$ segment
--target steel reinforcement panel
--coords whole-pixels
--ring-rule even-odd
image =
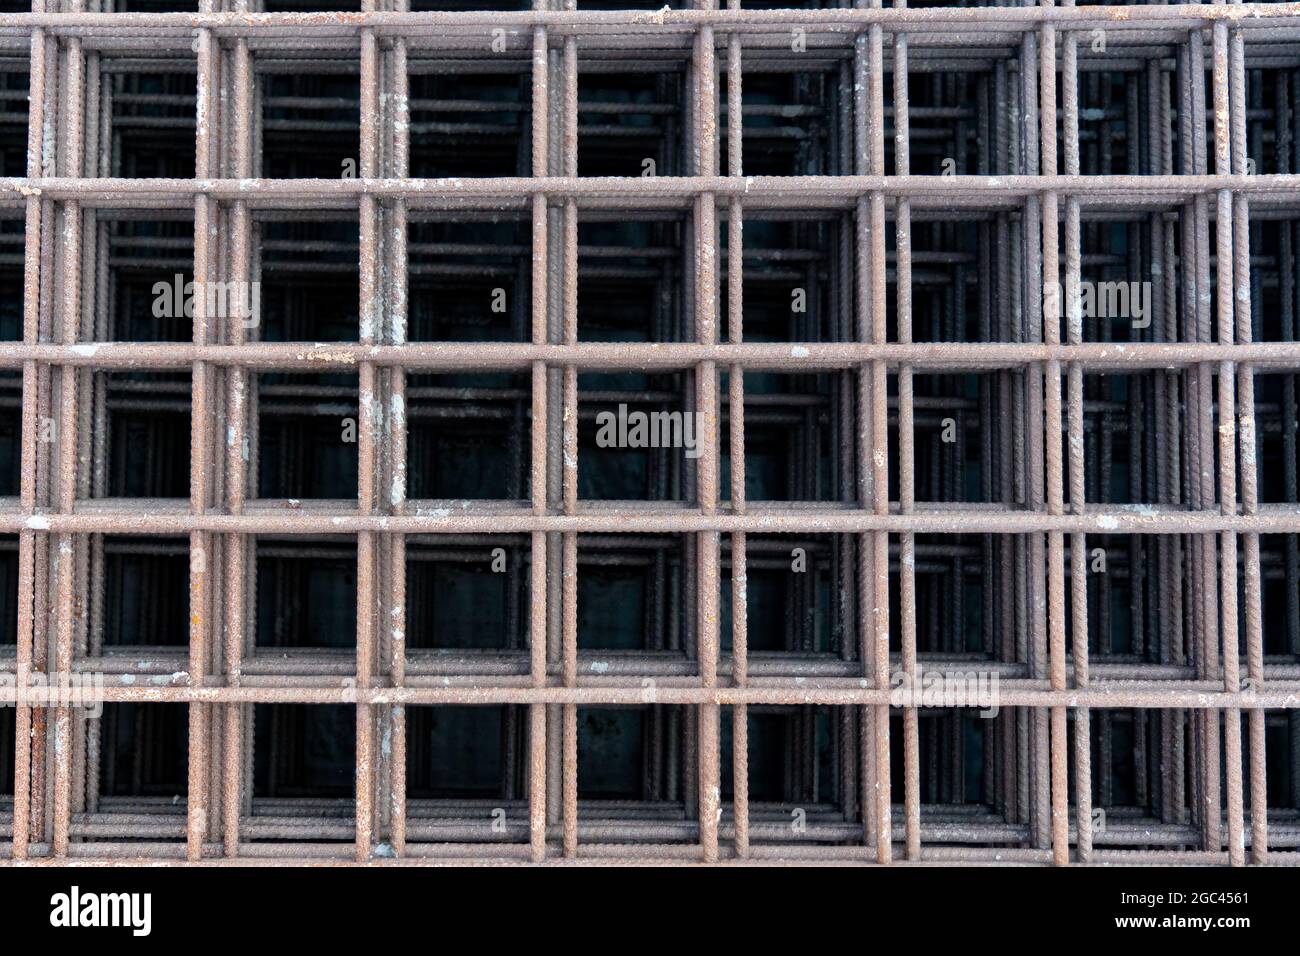
[[[1300,349],[1300,11],[1295,4],[1156,5],[861,3],[851,8],[722,7],[473,9],[461,5],[248,3],[35,2],[0,14],[0,480],[0,702],[0,857],[12,860],[677,862],[1296,863],[1300,844],[1300,517],[1296,448]],[[601,441],[601,416],[619,407],[695,427],[681,442]]]

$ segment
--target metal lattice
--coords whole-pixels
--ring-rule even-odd
[[[1293,863],[1300,843],[1300,515],[1296,449],[1300,352],[1300,15],[1292,4],[908,7],[590,10],[376,9],[318,12],[201,0],[199,12],[39,0],[0,21],[0,427],[1,690],[0,855],[20,860],[672,860]],[[698,420],[699,447],[608,448],[595,437],[598,415],[619,406]],[[102,674],[104,713],[30,697],[24,682]],[[186,289],[261,289],[247,322]],[[996,701],[943,696],[970,681],[991,682]],[[1140,295],[1118,316],[1087,295]]]

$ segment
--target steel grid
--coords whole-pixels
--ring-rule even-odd
[[[21,444],[0,513],[0,555],[14,595],[14,645],[0,645],[0,673],[103,674],[104,718],[0,689],[14,721],[0,755],[0,854],[14,861],[242,861],[1293,863],[1300,859],[1300,526],[1296,445],[1300,199],[1300,15],[1292,4],[746,9],[461,11],[267,12],[203,1],[199,13],[113,12],[35,0],[31,14],[0,14],[0,73],[28,76],[28,96],[0,83],[0,127],[26,125],[26,177],[0,179],[0,267],[21,276],[21,323],[0,346],[0,405]],[[605,468],[588,438],[598,409],[619,405],[698,412],[702,455],[647,454],[641,499],[600,492],[631,466]],[[199,283],[257,281],[276,293],[253,328],[195,306],[192,322],[132,318],[149,298],[131,287],[177,272]],[[484,567],[496,547],[508,555],[497,606],[448,646],[437,573]],[[600,574],[640,576],[646,599],[635,646],[610,646],[583,614]],[[898,680],[995,673],[1000,712],[989,720],[944,702],[896,704]],[[1148,280],[1153,321],[1131,333],[1081,311],[1082,282]],[[422,299],[498,283],[510,288],[509,314],[482,330],[429,318]],[[505,448],[488,492],[444,494],[445,435]],[[356,634],[316,628],[309,575],[345,568]],[[457,736],[495,738],[489,783],[451,782],[453,759],[428,747]],[[352,417],[356,471],[311,456],[311,427]],[[633,341],[603,341],[607,308],[644,295],[651,304]],[[320,730],[345,743],[347,781],[311,774]],[[626,756],[597,746],[596,723],[636,742],[631,782],[616,779]],[[771,297],[798,285],[812,310],[772,317]],[[348,288],[357,308],[326,314],[333,282]],[[311,179],[339,158],[355,160],[352,177]],[[806,553],[811,574],[787,574],[793,548]],[[1058,287],[1064,315],[1043,306]]]

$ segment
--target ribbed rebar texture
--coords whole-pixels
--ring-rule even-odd
[[[209,0],[177,12],[167,0],[40,0],[0,15],[0,380],[0,860],[86,861],[1300,863],[1300,11],[1295,4],[858,3],[849,9],[698,0],[689,9],[543,0],[533,9],[475,10],[472,0]]]

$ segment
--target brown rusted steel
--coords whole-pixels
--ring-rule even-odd
[[[598,11],[540,0],[528,11],[410,11],[408,0],[363,0],[352,12],[263,12],[257,0],[202,0],[197,13],[119,12],[95,0],[33,0],[31,13],[0,15],[0,153],[0,267],[22,298],[0,356],[0,411],[14,420],[14,486],[0,498],[0,544],[15,622],[0,647],[0,706],[14,705],[0,750],[0,860],[37,862],[636,863],[1300,863],[1300,404],[1300,10],[1288,3],[969,6],[885,4],[770,10],[695,0],[685,9]],[[470,617],[503,622],[501,646],[441,643],[440,601],[422,568],[473,570],[501,559],[501,599]],[[602,411],[620,406],[694,414],[699,455],[652,448],[641,465],[590,443]],[[158,315],[138,290],[174,280],[288,290],[248,324],[196,300],[192,316]],[[440,497],[429,473],[460,451],[420,449],[440,428],[498,452],[493,497]],[[329,705],[348,780],[294,775],[311,757],[298,720]],[[280,491],[336,478],[311,444],[350,421],[356,483],[333,497]],[[94,678],[109,714],[91,719],[67,700],[34,697],[31,679]],[[437,739],[500,757],[491,784],[461,793]],[[644,499],[591,495],[593,462],[612,453],[615,472],[644,467]],[[299,644],[320,594],[355,610],[355,630]],[[452,304],[457,289],[483,287],[510,299],[486,334]],[[587,583],[613,573],[637,579],[641,605],[606,609]],[[355,287],[354,330],[318,322],[341,275]],[[465,708],[495,715],[489,732],[430,730],[431,721]],[[903,694],[926,683],[994,687],[994,702]],[[1144,295],[1142,315],[1098,313],[1093,295]],[[600,720],[635,738],[629,757],[592,744]],[[300,586],[312,566],[349,569],[325,593]],[[171,800],[149,783],[170,760],[180,768]],[[602,790],[605,771],[627,757],[632,783]],[[633,618],[634,642],[610,648],[598,639]],[[634,306],[650,318],[631,332],[614,314]]]

